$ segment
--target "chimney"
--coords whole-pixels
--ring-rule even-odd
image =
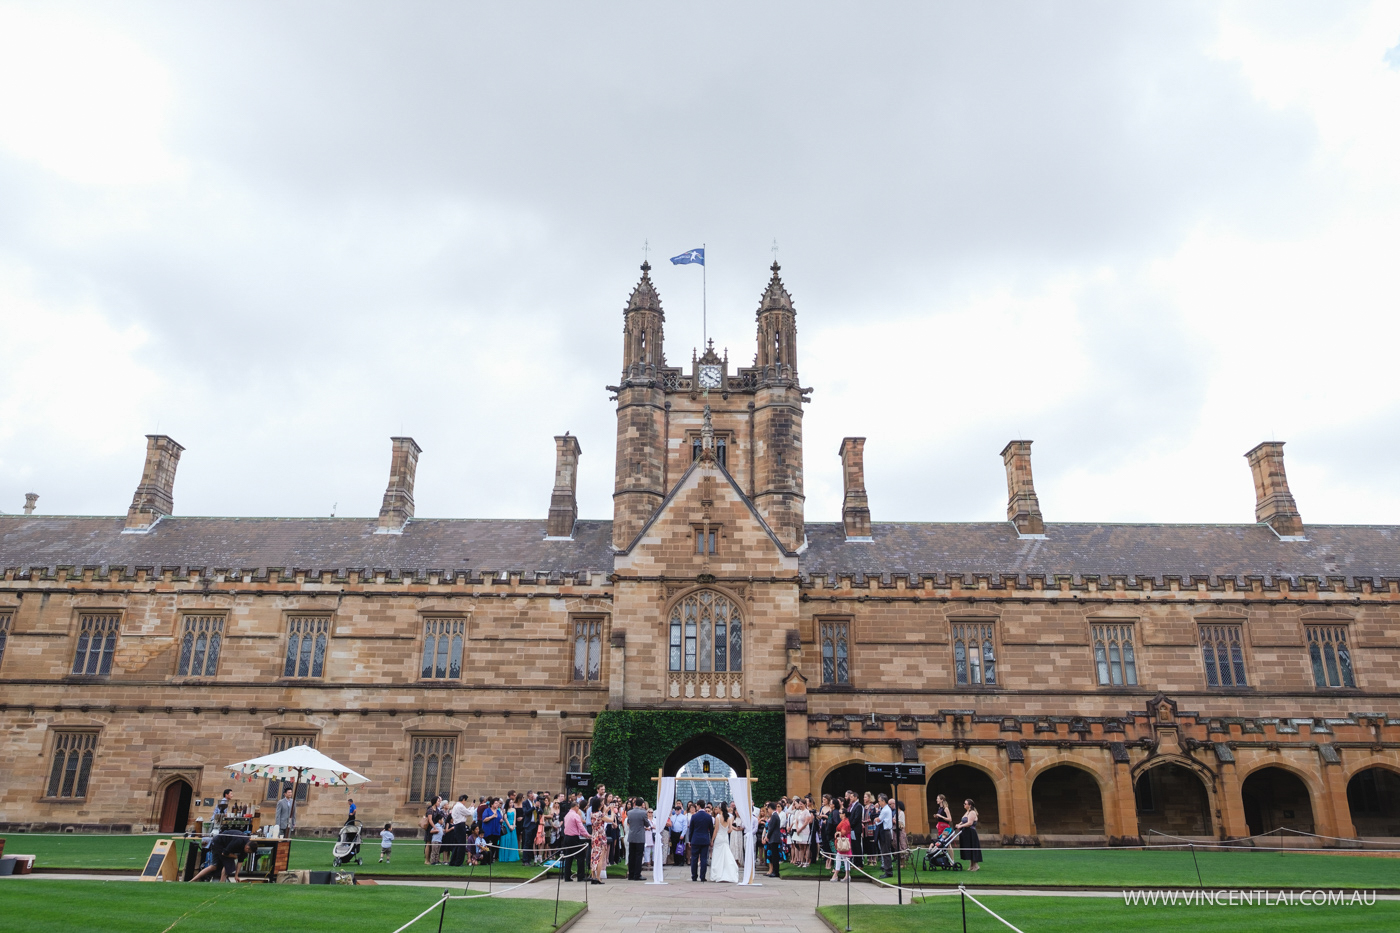
[[[147,450],[141,481],[136,490],[125,523],[124,532],[143,533],[149,530],[160,518],[173,512],[173,486],[180,455],[184,448],[167,435],[147,435]]]
[[[414,504],[413,493],[417,462],[421,449],[411,437],[392,437],[392,452],[390,476],[379,515],[377,534],[401,534],[404,527],[414,516]]]
[[[27,493],[25,496],[24,515],[31,515],[34,513],[39,494],[35,493]]]
[[[567,433],[562,436],[556,436],[556,474],[549,507],[546,537],[556,539],[571,539],[578,512],[576,495],[578,459],[581,453],[581,448],[576,438]]]
[[[841,443],[839,451],[842,460],[844,493],[842,516],[846,541],[872,541],[871,519],[864,479],[863,456],[864,437],[846,437]]]
[[[1045,527],[1033,483],[1030,454],[1031,440],[1013,440],[1007,444],[1001,453],[1006,469],[1008,488],[1008,500],[1007,517],[1016,527],[1020,535],[1044,535]]]
[[[1283,442],[1266,442],[1258,445],[1245,455],[1251,467],[1256,494],[1256,521],[1270,525],[1280,537],[1301,537],[1304,533],[1302,521],[1294,499],[1288,488],[1283,459]]]

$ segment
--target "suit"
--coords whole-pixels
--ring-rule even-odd
[[[699,881],[706,881],[709,862],[709,848],[712,840],[714,824],[711,816],[702,810],[690,818],[688,832],[691,849],[690,867],[693,881],[697,880],[697,867]]]
[[[769,876],[778,877],[781,859],[781,822],[780,815],[775,812],[770,817],[765,828],[765,848],[766,858],[769,864]]]

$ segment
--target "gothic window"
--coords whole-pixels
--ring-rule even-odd
[[[1242,627],[1237,624],[1209,624],[1200,626],[1201,644],[1206,672],[1207,685],[1211,687],[1242,687],[1247,686],[1242,646]]]
[[[466,621],[459,618],[431,618],[424,621],[424,642],[420,678],[427,679],[460,679]]]
[[[591,763],[591,738],[577,737],[570,737],[565,739],[566,745],[566,772],[589,772]]]
[[[177,672],[178,676],[215,676],[221,651],[224,621],[222,616],[185,616],[183,620],[183,633],[181,637]]]
[[[328,641],[329,617],[302,616],[290,618],[288,622],[288,636],[283,677],[322,677]]]
[[[695,553],[699,555],[716,554],[720,531],[719,526],[706,524],[694,526]]]
[[[301,745],[315,747],[317,736],[313,733],[288,733],[272,735],[271,754]],[[266,800],[272,802],[280,799],[285,790],[296,786],[295,800],[300,804],[307,800],[307,784],[303,783],[298,784],[293,780],[272,779],[267,783]]]
[[[715,456],[718,463],[727,468],[727,436],[716,435],[714,439],[715,447]],[[692,439],[692,460],[698,460],[702,451],[702,438],[696,434]]]
[[[602,621],[598,619],[575,619],[574,624],[574,644],[573,681],[593,683],[601,682],[601,643]]]
[[[119,617],[114,614],[85,614],[80,617],[78,639],[72,670],[74,675],[110,676],[119,626]]]
[[[1355,688],[1356,684],[1351,660],[1346,625],[1314,625],[1306,627],[1311,662],[1316,685],[1320,688],[1337,687]]]
[[[822,683],[827,684],[849,684],[849,621],[824,621],[819,624],[822,658]]]
[[[737,672],[742,670],[742,620],[738,607],[729,599],[715,592],[703,590],[687,596],[673,607],[670,618],[670,646],[669,671]]]
[[[1133,626],[1129,623],[1097,624],[1092,626],[1092,638],[1098,684],[1108,686],[1137,686]]]
[[[3,666],[4,655],[9,635],[12,616],[12,613],[0,613],[0,666]]]
[[[455,738],[423,736],[412,738],[409,802],[414,803],[432,801],[438,794],[450,801],[455,753]]]
[[[54,739],[53,756],[46,796],[52,798],[85,798],[92,769],[97,741],[97,733],[89,731],[81,732],[56,731]]]
[[[956,684],[961,686],[996,685],[997,679],[993,625],[989,623],[953,623],[952,628]]]

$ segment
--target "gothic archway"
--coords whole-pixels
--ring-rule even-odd
[[[892,786],[886,782],[868,780],[866,772],[866,760],[858,760],[840,766],[829,771],[822,781],[821,793],[837,797],[844,795],[847,790],[854,791],[861,799],[867,791],[873,794],[884,793],[888,795],[892,793]]]
[[[1299,776],[1288,770],[1275,766],[1266,766],[1253,772],[1245,778],[1241,790],[1242,801],[1250,834],[1259,835],[1276,829],[1285,828],[1308,833],[1314,832],[1313,810],[1308,787]]]
[[[1134,784],[1138,830],[1141,835],[1151,832],[1180,836],[1208,836],[1212,834],[1209,794],[1200,776],[1188,768],[1172,761],[1148,769],[1139,774]]]
[[[979,814],[979,833],[986,835],[997,835],[1000,831],[998,796],[994,780],[987,772],[966,763],[954,763],[940,769],[930,776],[926,791],[930,830],[933,831],[933,816],[937,811],[937,794],[943,794],[947,799],[950,813],[955,824],[964,814],[964,799],[973,799]]]
[[[1104,835],[1105,827],[1101,790],[1095,777],[1085,769],[1063,764],[1050,767],[1039,774],[1032,785],[1032,809],[1037,835]]]
[[[1347,795],[1351,818],[1358,837],[1391,837],[1400,836],[1400,774],[1384,767],[1369,767],[1354,774],[1347,785]]]
[[[692,737],[681,743],[667,756],[663,765],[663,776],[676,776],[681,768],[689,762],[703,755],[710,755],[723,761],[733,769],[736,777],[747,777],[749,773],[749,763],[746,755],[737,746],[714,734],[704,733]]]

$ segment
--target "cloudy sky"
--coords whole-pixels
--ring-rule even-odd
[[[390,435],[410,434],[424,447],[416,491],[419,516],[544,517],[558,432],[580,436],[582,516],[610,517],[615,418],[605,389],[620,373],[621,311],[649,241],[666,314],[668,360],[685,363],[701,340],[700,270],[663,257],[707,244],[710,336],[740,364],[752,361],[755,311],[775,243],[798,313],[801,377],[814,391],[805,424],[808,520],[840,519],[839,438],[862,434],[875,520],[1003,519],[1007,491],[998,452],[1009,438],[1033,438],[1037,486],[1047,521],[1253,521],[1253,494],[1244,452],[1262,440],[1286,440],[1289,478],[1305,522],[1400,523],[1397,259],[1400,243],[1400,4],[1386,3],[637,4],[192,2],[0,5],[0,511],[17,512],[31,490],[44,514],[123,514],[139,477],[146,433],[168,433],[186,447],[174,493],[178,514],[221,515],[376,515],[387,477]]]

